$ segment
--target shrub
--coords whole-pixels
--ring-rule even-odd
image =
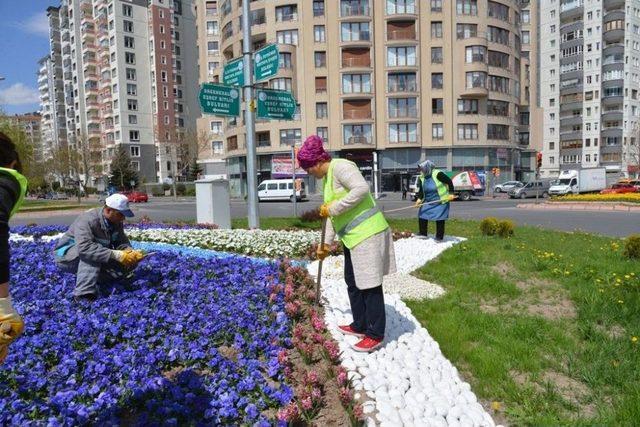
[[[625,240],[623,254],[626,258],[633,259],[640,259],[640,234],[629,235]]]
[[[176,191],[177,195],[184,196],[186,192],[186,188],[185,184],[181,183],[177,183],[179,184],[176,184]]]
[[[156,185],[151,188],[151,192],[154,197],[161,197],[165,195],[163,188],[164,187],[160,185]]]
[[[187,188],[185,194],[187,196],[191,197],[195,197],[196,193],[196,192],[195,188]]]
[[[491,236],[495,235],[498,231],[499,222],[496,218],[492,217],[487,217],[482,220],[480,224],[480,229],[482,234],[486,236]]]
[[[300,220],[303,222],[311,222],[320,221],[321,219],[320,215],[319,214],[319,208],[308,210],[307,210],[300,215]]]
[[[169,190],[171,189],[171,185],[167,184],[168,183],[163,183],[162,186],[162,190],[165,191]]]
[[[503,220],[498,223],[497,230],[497,235],[503,238],[507,238],[513,236],[514,232],[515,226],[514,222],[510,220]]]
[[[97,192],[97,188],[93,187],[85,187],[85,192],[90,195],[92,194],[96,194]]]

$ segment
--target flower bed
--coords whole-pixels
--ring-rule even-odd
[[[629,193],[627,194],[574,194],[552,198],[551,201],[555,202],[576,201],[584,201],[607,202],[617,202],[640,203],[640,193]]]
[[[284,295],[269,296],[271,283],[278,280],[277,264],[236,257],[206,260],[169,253],[160,253],[148,259],[137,270],[136,279],[128,290],[116,283],[108,291],[108,295],[90,306],[77,305],[69,298],[75,277],[57,272],[50,256],[52,245],[48,243],[18,242],[12,245],[12,292],[16,307],[26,320],[26,332],[13,344],[0,374],[0,425],[21,425],[32,421],[71,424],[91,423],[176,424],[199,421],[215,424],[267,422],[266,412],[290,403],[293,390],[281,382],[285,378],[277,356],[289,341],[290,323],[284,311]]]

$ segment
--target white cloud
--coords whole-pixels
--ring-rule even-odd
[[[25,21],[20,22],[15,25],[23,30],[23,31],[41,36],[49,36],[49,22],[46,13],[42,12],[44,13],[39,13],[32,16]]]
[[[22,83],[16,83],[5,89],[0,89],[0,105],[24,105],[38,103],[40,100],[38,91],[25,85]]]

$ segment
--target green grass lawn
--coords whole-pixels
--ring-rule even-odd
[[[437,341],[443,352],[460,371],[486,405],[495,407],[493,414],[499,422],[517,425],[635,425],[640,418],[640,262],[623,259],[621,240],[580,233],[568,233],[529,227],[517,227],[514,238],[506,239],[481,236],[477,221],[452,220],[447,221],[447,234],[468,237],[467,241],[454,247],[417,271],[415,275],[445,287],[447,294],[437,300],[407,301],[413,313]],[[301,223],[298,219],[280,218],[264,218],[261,223],[262,228],[319,228],[319,223]],[[417,220],[389,220],[394,229],[416,231]],[[234,227],[246,227],[246,221],[236,220]]]
[[[65,200],[25,200],[19,212],[29,212],[54,211],[60,210],[83,209],[88,209],[97,205],[94,201],[87,201],[87,199],[82,199],[82,203],[78,203],[76,197]]]

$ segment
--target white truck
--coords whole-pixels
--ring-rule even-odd
[[[570,170],[565,170],[561,171],[559,178],[556,184],[549,188],[549,195],[557,195],[576,194],[590,192],[597,192],[607,187],[606,176],[606,172],[605,168],[588,168],[590,169]]]

